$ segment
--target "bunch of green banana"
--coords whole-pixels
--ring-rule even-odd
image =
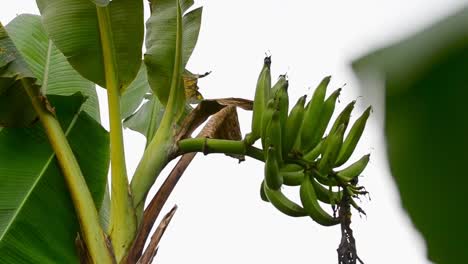
[[[286,75],[280,75],[276,83],[271,87],[270,67],[271,61],[270,57],[265,57],[264,65],[258,79],[253,108],[252,132],[246,136],[245,143],[251,145],[260,137],[265,158],[264,177],[260,187],[260,193],[262,200],[269,202],[281,212],[293,217],[309,216],[316,222],[325,226],[331,226],[340,223],[340,218],[331,215],[321,207],[321,203],[328,204],[335,210],[335,206],[340,204],[345,194],[351,197],[350,203],[357,208],[356,203],[352,198],[367,193],[363,186],[357,186],[359,176],[368,164],[370,155],[365,156],[343,169],[335,169],[346,163],[353,153],[362,134],[371,111],[370,107],[357,119],[345,137],[346,132],[355,104],[355,100],[346,105],[329,127],[341,89],[336,89],[326,98],[327,90],[331,77],[327,76],[322,80],[313,93],[310,101],[306,103],[306,95],[300,97],[289,112],[288,81]],[[281,190],[283,184],[289,186],[300,186],[300,198],[302,206],[286,197]]]

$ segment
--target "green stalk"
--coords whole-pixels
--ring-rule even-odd
[[[183,154],[191,152],[201,152],[205,154],[214,153],[234,154],[241,155],[246,155],[252,158],[256,159],[260,161],[264,161],[264,156],[263,151],[252,146],[246,145],[244,141],[239,141],[220,139],[198,138],[193,138],[189,139],[183,139],[178,142],[178,154]]]
[[[31,86],[30,82],[23,79],[21,81],[31,99],[34,108],[38,115],[57,158],[63,174],[78,217],[82,237],[86,245],[88,251],[94,263],[115,263],[115,260],[106,243],[105,234],[101,228],[98,213],[89,190],[78,163],[59,123],[52,114],[46,108],[41,95],[38,90]]]
[[[170,93],[163,117],[160,125],[154,137],[148,145],[138,166],[132,179],[131,188],[133,195],[133,203],[136,209],[137,222],[139,223],[143,215],[144,204],[147,194],[162,170],[167,163],[168,159],[171,155],[174,148],[174,130],[173,126],[180,117],[183,112],[185,105],[185,94],[180,88],[182,69],[182,24],[181,11],[179,1],[177,1],[177,22],[174,65],[171,80]]]
[[[134,238],[136,231],[136,221],[134,208],[132,202],[131,196],[129,192],[124,150],[120,109],[120,88],[115,55],[109,11],[108,7],[97,7],[97,11],[101,40],[103,55],[108,102],[109,109],[110,131],[111,159],[111,173],[112,177],[111,186],[111,207],[110,234],[116,257],[119,262],[124,257]]]

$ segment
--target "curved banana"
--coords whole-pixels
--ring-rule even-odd
[[[321,139],[324,134],[332,116],[334,111],[337,99],[339,96],[341,92],[341,88],[340,88],[336,90],[325,100],[320,116],[320,118],[319,122],[317,126],[317,132],[313,134],[315,135],[314,136],[312,140],[314,147]]]
[[[292,163],[288,164],[282,164],[284,165],[280,167],[280,171],[283,172],[290,172],[303,171],[303,167],[300,165]]]
[[[283,140],[282,147],[283,152],[283,156],[286,156],[291,150],[299,134],[304,115],[305,109],[304,107],[306,99],[306,94],[305,96],[300,97],[291,111],[286,121],[285,125],[282,126],[285,127],[282,139]]]
[[[286,74],[279,76],[277,82],[274,84],[269,93],[269,97],[270,99],[275,97],[276,94],[281,87],[286,87],[286,90],[288,86],[288,82]]]
[[[282,150],[282,130],[280,120],[280,115],[279,111],[274,111],[272,118],[270,122],[267,126],[268,131],[266,131],[266,137],[265,141],[266,147],[267,149],[272,146],[274,147],[274,150],[278,164],[278,165],[282,165],[283,161]]]
[[[368,107],[362,115],[356,120],[345,139],[337,159],[335,166],[340,166],[346,162],[349,158],[353,152],[357,145],[363,132],[368,118],[370,114],[372,108]]]
[[[283,183],[283,179],[280,173],[278,163],[276,159],[277,155],[275,150],[272,146],[268,148],[267,157],[265,163],[265,172],[264,170],[265,178],[265,182],[268,187],[273,190],[279,190]]]
[[[316,160],[318,158],[321,153],[322,149],[322,144],[323,146],[324,141],[322,140],[311,150],[307,153],[303,155],[303,159],[308,162],[312,162]]]
[[[308,216],[304,209],[299,205],[292,201],[284,195],[281,191],[282,190],[274,190],[270,189],[265,183],[264,188],[264,190],[267,197],[271,204],[281,212],[289,216],[296,217]]]
[[[261,135],[262,127],[262,116],[266,106],[269,97],[269,93],[271,88],[271,76],[270,72],[271,58],[272,57],[268,56],[264,58],[264,64],[257,81],[257,83],[253,105],[252,132],[246,136],[246,143],[251,146]]]
[[[363,157],[346,168],[340,171],[336,172],[336,176],[342,181],[345,183],[351,182],[354,179],[359,176],[366,167],[370,159],[370,154],[368,154],[363,156]]]
[[[275,97],[278,101],[279,122],[281,126],[281,132],[283,136],[286,131],[286,123],[288,118],[289,104],[289,99],[287,90],[288,86],[289,85],[284,85],[279,88]]]
[[[304,118],[301,131],[301,146],[303,150],[307,151],[314,147],[313,142],[320,118],[320,115],[323,107],[326,90],[332,76],[328,76],[323,79],[315,90],[312,97],[307,106],[305,111]]]
[[[265,140],[267,136],[268,127],[271,121],[273,115],[276,110],[277,105],[275,99],[271,99],[267,102],[267,106],[262,116],[262,127],[261,140],[262,146],[265,151],[269,148],[266,144]]]
[[[347,126],[348,126],[352,110],[353,110],[356,102],[354,99],[353,101],[348,104],[342,111],[336,119],[329,133],[330,134],[334,133],[338,128],[340,125],[344,124],[344,130],[346,131]]]
[[[334,217],[329,214],[322,208],[318,202],[318,198],[309,176],[307,176],[302,183],[300,189],[300,196],[302,204],[304,207],[304,209],[311,218],[316,222],[324,226],[332,226],[340,223],[339,219]]]
[[[331,185],[327,188],[315,180],[315,178],[312,178],[311,181],[318,199],[320,201],[329,204],[336,204],[340,202],[343,196],[343,191],[337,191],[339,192],[331,191],[330,189]]]
[[[303,170],[299,171],[294,171],[290,172],[286,171],[281,171],[281,169],[280,168],[280,173],[283,179],[283,183],[288,186],[300,186],[304,178],[304,172]]]
[[[325,143],[326,147],[322,155],[322,157],[318,163],[317,168],[320,174],[324,175],[328,173],[333,167],[338,156],[341,147],[343,142],[343,138],[345,126],[341,124],[335,133],[328,136]]]
[[[268,202],[269,202],[268,197],[266,195],[264,188],[264,181],[262,181],[260,187],[260,196],[263,201]]]

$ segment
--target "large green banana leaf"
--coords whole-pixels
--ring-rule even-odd
[[[177,18],[178,0],[161,0],[152,2],[152,14],[146,24],[147,28],[146,43],[147,51],[144,58],[148,73],[148,78],[151,88],[163,105],[167,105],[170,92],[170,87],[174,72],[174,68],[177,63],[177,58],[181,56],[181,62],[180,69],[185,69],[185,66],[192,53],[197,41],[201,23],[202,7],[195,9],[182,16],[181,35],[177,31]],[[187,9],[193,5],[193,1],[182,1],[181,4],[182,13],[186,12]],[[184,101],[184,89],[182,83],[178,87],[177,97],[180,101]],[[176,47],[179,41],[182,46],[182,54],[178,54]],[[182,71],[180,71],[177,78],[181,78]]]
[[[468,258],[466,247],[468,243],[468,228],[466,228],[468,213],[466,209],[468,178],[464,170],[468,160],[466,152],[468,148],[468,113],[466,109],[468,94],[468,7],[452,16],[401,42],[375,52],[354,62],[354,68],[363,82],[366,92],[373,93],[375,80],[383,80],[385,88],[385,128],[388,156],[392,174],[399,189],[403,206],[407,211],[417,229],[421,232],[427,244],[429,260],[439,264],[465,263]]]
[[[37,4],[42,15],[44,27],[56,46],[66,57],[70,63],[81,75],[103,87],[106,87],[103,58],[103,50],[100,35],[100,31],[95,3],[103,3],[107,1],[73,0],[36,0]],[[106,7],[109,11],[114,48],[112,51],[115,58],[120,85],[124,88],[131,83],[137,74],[141,63],[142,46],[144,30],[143,23],[143,0],[112,0]]]
[[[89,98],[84,105],[84,110],[96,120],[100,121],[99,110],[99,106],[94,83],[85,79],[74,70],[67,61],[65,57],[48,38],[43,28],[40,16],[27,14],[23,14],[12,20],[6,27],[7,32],[29,67],[41,88],[44,94],[70,95],[80,91]]]
[[[19,127],[29,125],[35,120],[37,116],[32,106],[31,102],[22,85],[22,79],[34,79],[34,75],[29,69],[27,64],[17,51],[14,44],[8,35],[2,24],[0,22],[0,127]]]
[[[73,205],[68,193],[65,183],[52,149],[41,125],[38,121],[32,128],[4,128],[0,133],[0,263],[79,263],[74,243],[78,230],[78,225]],[[108,134],[97,122],[81,109],[85,99],[81,94],[66,97],[53,95],[49,97],[50,102],[56,109],[57,116],[82,170],[97,207],[101,207],[106,183],[109,157],[109,143]]]

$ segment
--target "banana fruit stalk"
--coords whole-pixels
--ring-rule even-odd
[[[269,202],[282,213],[294,217],[309,216],[316,222],[324,226],[332,226],[340,223],[340,218],[331,215],[321,207],[321,203],[330,204],[335,212],[336,205],[340,206],[345,196],[351,198],[351,202],[354,207],[361,211],[352,198],[368,194],[363,186],[358,186],[358,177],[363,171],[369,162],[370,154],[366,155],[344,169],[338,171],[334,170],[348,161],[355,149],[362,134],[371,111],[370,107],[355,121],[348,134],[344,137],[356,101],[347,104],[329,128],[328,135],[324,136],[335,110],[336,103],[341,92],[341,88],[334,91],[326,98],[327,88],[330,82],[330,76],[324,78],[314,91],[312,97],[305,107],[306,95],[300,97],[289,113],[288,81],[286,75],[280,75],[276,83],[271,88],[270,57],[266,57],[262,70],[258,78],[253,109],[252,132],[245,137],[246,144],[252,145],[260,136],[265,159],[264,178],[260,187],[260,195],[262,200]],[[299,186],[300,198],[302,206],[291,200],[283,194],[281,188],[283,184],[289,186]]]

